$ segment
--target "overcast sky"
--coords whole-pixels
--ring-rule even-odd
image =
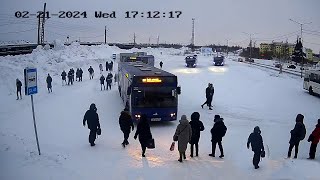
[[[148,43],[150,38],[150,43],[156,43],[158,35],[161,43],[174,43],[189,44],[191,41],[192,27],[192,18],[195,18],[195,45],[217,44],[226,45],[229,39],[229,45],[236,45],[247,46],[249,43],[249,34],[252,34],[252,38],[256,43],[257,47],[261,42],[282,41],[287,41],[294,43],[298,35],[300,35],[300,25],[288,20],[292,19],[299,22],[306,23],[313,22],[303,26],[304,32],[303,31],[304,46],[311,48],[319,54],[320,48],[320,0],[112,0],[53,0],[47,2],[47,9],[50,13],[59,13],[59,11],[86,11],[87,18],[64,18],[53,17],[47,20],[45,26],[45,40],[50,41],[57,39],[65,40],[68,35],[71,40],[80,39],[82,41],[104,41],[104,25],[108,30],[107,34],[109,42],[133,42],[134,33],[136,33],[136,39],[137,43]],[[36,17],[32,17],[25,19],[15,17],[15,11],[27,11],[31,13],[35,13],[43,9],[43,4],[47,1],[35,0],[2,0],[0,11],[0,41],[7,41],[24,40],[37,42],[37,21]],[[95,18],[95,11],[111,12],[115,10],[116,18],[112,19],[111,18],[101,19]],[[146,18],[147,11],[161,11],[160,18]],[[134,18],[125,18],[127,11],[135,11],[144,12],[143,18],[141,13]],[[179,18],[168,18],[170,11],[181,11],[182,13]],[[167,17],[162,17],[164,12]]]

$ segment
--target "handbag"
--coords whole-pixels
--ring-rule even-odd
[[[175,146],[175,142],[172,142],[171,146],[170,147],[170,151],[174,151]]]
[[[265,153],[264,149],[261,153],[261,157],[264,158],[265,157]]]
[[[147,143],[147,148],[150,149],[154,149],[155,147],[155,143],[153,138],[151,139],[149,139]]]
[[[101,135],[101,128],[98,128],[97,131],[97,135]]]

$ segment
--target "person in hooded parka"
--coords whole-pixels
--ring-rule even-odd
[[[183,162],[182,158],[185,159],[186,159],[185,151],[186,151],[188,143],[190,142],[192,135],[192,130],[191,125],[190,125],[186,115],[182,115],[181,118],[179,125],[177,127],[174,135],[173,138],[174,142],[176,139],[178,142],[179,159],[178,160],[179,162]]]
[[[255,168],[256,169],[260,168],[259,167],[259,164],[262,151],[264,151],[263,138],[262,140],[261,131],[260,129],[257,125],[254,129],[254,130],[250,135],[247,142],[247,147],[249,150],[251,144],[252,151],[254,152],[253,161],[252,161]]]
[[[128,111],[129,110],[125,108],[121,113],[119,118],[119,122],[120,128],[124,135],[124,139],[122,143],[123,148],[124,147],[129,144],[128,139],[132,128],[132,132],[134,129],[134,127],[131,116]]]
[[[88,129],[90,129],[89,138],[89,142],[91,146],[95,146],[95,141],[97,133],[97,130],[100,129],[99,117],[97,113],[97,109],[95,104],[93,102],[90,106],[89,110],[87,110],[84,116],[83,121],[83,126],[85,126],[87,121]]]
[[[204,128],[203,124],[200,120],[200,114],[197,112],[195,112],[191,114],[191,121],[188,123],[191,125],[192,133],[190,144],[191,144],[190,147],[191,152],[190,157],[193,157],[194,153],[194,145],[196,151],[195,156],[199,156],[198,155],[199,146],[198,145],[200,137],[200,132],[204,130]]]
[[[293,147],[295,147],[295,153],[294,157],[296,160],[298,153],[299,145],[300,141],[304,139],[306,134],[306,129],[304,124],[303,123],[304,116],[302,114],[298,114],[296,117],[296,123],[294,129],[290,130],[291,136],[289,143],[290,145],[289,147],[288,154],[287,158],[290,158]]]

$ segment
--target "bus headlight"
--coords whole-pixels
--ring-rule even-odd
[[[139,114],[137,114],[136,113],[135,118],[140,119],[141,115]]]
[[[176,115],[175,113],[171,113],[170,116],[172,117]]]

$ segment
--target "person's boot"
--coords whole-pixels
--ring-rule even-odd
[[[210,106],[209,109],[209,110],[213,110]]]
[[[193,145],[191,145],[191,152],[190,157],[193,157]]]
[[[212,154],[208,154],[210,155],[208,156],[215,157],[215,155],[211,153]]]
[[[179,153],[180,156],[178,160],[180,162],[182,162],[182,153]]]
[[[218,157],[222,158],[224,157],[224,156],[223,154]]]
[[[183,156],[183,158],[186,159],[186,156],[184,151]]]
[[[95,143],[94,142],[89,144],[92,146],[95,146]]]
[[[125,147],[125,143],[123,141],[122,146],[124,149]]]
[[[260,167],[257,165],[255,165],[255,169],[258,169]]]
[[[201,106],[203,110],[203,106],[205,105],[201,105]]]

